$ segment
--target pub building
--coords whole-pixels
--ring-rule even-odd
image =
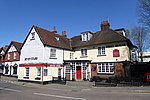
[[[80,35],[72,37],[70,40],[71,42],[71,47],[73,51],[69,52],[70,51],[64,53],[65,56],[64,61],[65,75],[67,80],[90,80],[93,76],[98,76],[102,78],[115,77],[115,76],[120,77],[129,76],[129,71],[128,69],[130,62],[138,60],[132,58],[134,57],[138,58],[135,52],[136,52],[137,49],[125,35],[125,31],[124,29],[120,29],[114,30],[110,29],[110,25],[108,21],[103,21],[101,24],[101,31],[100,31],[93,33],[89,31],[83,32]]]

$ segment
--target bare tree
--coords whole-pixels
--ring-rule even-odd
[[[138,4],[137,9],[139,20],[138,18],[139,22],[139,23],[143,24],[145,28],[146,26],[149,30],[150,28],[150,0],[138,0]]]
[[[133,42],[138,48],[139,49],[140,57],[141,62],[143,62],[143,51],[145,51],[149,48],[148,41],[149,41],[148,37],[148,33],[144,27],[136,27],[138,26],[134,27],[131,31],[130,36],[130,38]]]

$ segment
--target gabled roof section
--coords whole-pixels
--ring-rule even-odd
[[[95,32],[90,40],[85,42],[82,41],[80,36],[76,36],[72,38],[71,37],[72,43],[72,47],[77,47],[88,46],[92,45],[105,44],[109,43],[122,42],[126,42],[132,44],[130,40],[122,35],[118,33],[113,30],[109,29],[110,30],[107,30]]]
[[[17,51],[19,51],[20,52],[22,44],[22,43],[14,41],[12,41],[12,44],[16,47]]]
[[[8,45],[4,45],[6,46],[0,48],[0,52],[2,52],[2,49],[5,53],[8,48]]]
[[[8,51],[11,46],[11,45],[15,46],[15,47],[20,54],[21,47],[22,45],[22,43],[14,41],[12,41],[8,47],[6,53]]]
[[[55,33],[57,32],[51,32],[42,28],[36,26],[32,26],[36,29],[35,30],[39,36],[41,40],[44,45],[51,46],[59,48],[67,49],[71,49],[70,44],[69,46],[70,43],[68,42],[70,42],[68,38],[65,37],[58,34]]]

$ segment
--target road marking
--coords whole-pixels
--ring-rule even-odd
[[[65,96],[55,95],[47,94],[37,93],[33,93],[36,95],[47,96],[60,98],[70,99],[77,100],[87,100],[85,98],[81,98],[71,97]]]
[[[23,91],[13,89],[5,88],[0,87],[1,90],[4,90],[16,92],[21,92]]]

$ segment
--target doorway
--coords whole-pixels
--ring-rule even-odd
[[[81,80],[82,77],[80,76],[82,75],[81,70],[81,66],[76,66],[76,78],[77,80]]]

